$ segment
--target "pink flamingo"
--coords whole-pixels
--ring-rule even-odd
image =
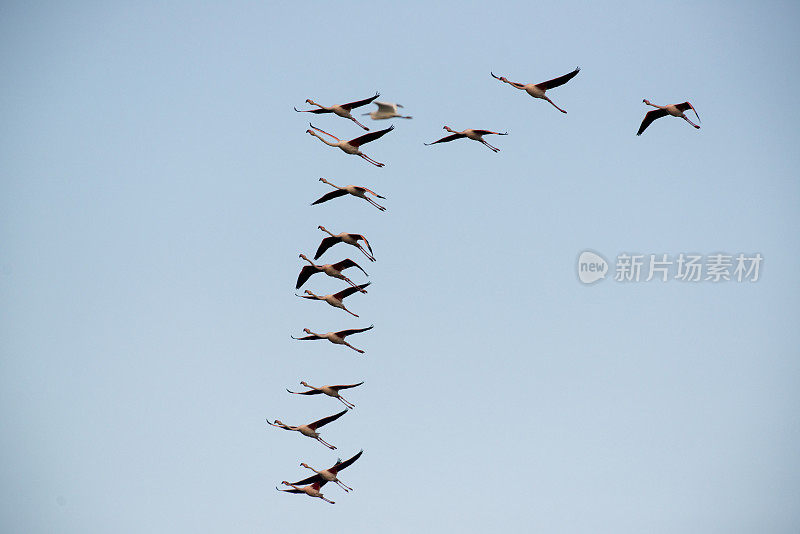
[[[526,91],[532,97],[546,100],[550,103],[557,109],[563,113],[568,113],[559,107],[545,94],[547,90],[563,85],[577,75],[581,68],[577,67],[574,71],[559,77],[543,82],[536,84],[524,84],[510,81],[504,77],[499,77],[490,72],[493,77],[518,89]]]
[[[312,129],[306,130],[309,134],[316,137],[329,146],[337,147],[346,153],[352,155],[357,155],[372,164],[381,168],[386,164],[377,161],[362,153],[360,149],[361,145],[368,143],[377,139],[394,129],[393,125],[386,129],[368,133],[348,141],[344,141],[335,136],[316,127],[309,123]],[[314,130],[329,136],[336,140],[336,142],[329,141],[318,134]]]
[[[351,120],[365,130],[369,130],[370,129],[357,121],[351,114],[351,110],[368,104],[380,96],[377,92],[374,96],[366,99],[328,107],[319,104],[309,99],[305,101],[311,105],[317,106],[321,109],[303,110],[298,110],[294,108],[296,112],[308,112],[316,114],[333,113],[341,117],[346,118]]]

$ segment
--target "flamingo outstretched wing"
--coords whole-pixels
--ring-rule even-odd
[[[340,291],[333,295],[337,299],[341,300],[351,295],[356,292],[359,292],[371,284],[368,281],[367,283],[359,285],[356,287],[352,287],[352,286]]]
[[[369,243],[366,237],[360,234],[347,234],[353,239],[358,240],[362,240],[366,245],[371,255],[373,252]]]
[[[308,112],[312,113],[317,114],[331,113],[332,111],[328,109],[319,108],[315,109],[305,110],[298,110],[295,106],[294,109],[297,112]]]
[[[337,390],[337,391],[341,389],[347,389],[356,387],[361,385],[365,382],[363,381],[356,384],[344,385],[338,385],[328,386],[330,387]]]
[[[427,146],[434,144],[448,142],[465,137],[465,135],[457,133],[455,133],[440,139],[431,143],[423,143]]]
[[[297,279],[296,285],[296,289],[298,289],[305,284],[309,277],[320,271],[317,268],[310,265],[306,265],[308,266],[303,267],[300,272]]]
[[[358,460],[363,453],[363,449],[361,451],[349,459],[343,462],[340,460],[333,466],[328,470],[335,473],[343,470],[354,463],[357,459]]]
[[[565,84],[579,73],[581,67],[577,67],[574,71],[564,75],[541,83],[535,84],[539,89],[546,90],[560,86]]]
[[[694,112],[697,117],[698,121],[702,122],[701,121],[698,114],[695,109],[690,102],[687,101],[682,103],[676,105],[676,106],[679,110],[684,112],[690,109]]]
[[[336,270],[341,272],[346,269],[351,267],[355,267],[362,271],[366,276],[369,276],[358,264],[351,259],[348,258],[337,263],[332,265]]]
[[[337,419],[349,411],[350,410],[346,409],[333,415],[325,417],[310,424],[308,426],[314,430],[323,426]]]
[[[375,140],[381,137],[390,131],[394,129],[393,125],[386,129],[368,133],[354,139],[348,141],[349,144],[355,147],[357,147]]]
[[[290,391],[287,387],[286,391],[293,394],[306,395],[313,395],[320,394],[323,392],[316,390],[312,389],[308,391],[302,392],[296,392]],[[296,485],[298,484],[297,482]]]
[[[332,237],[327,237],[322,240],[315,254],[314,259],[318,259],[322,254],[341,240],[337,237],[330,236]]]
[[[485,130],[472,130],[476,133],[480,135],[496,134],[497,135],[508,135],[508,131],[503,133]]]
[[[345,337],[354,334],[359,333],[370,330],[375,327],[372,325],[369,327],[358,329],[352,329],[344,330],[336,332],[337,335],[341,337]]]
[[[311,205],[321,204],[335,198],[346,195],[348,191],[340,190],[336,190],[328,193],[324,195],[312,203]]]
[[[641,135],[644,131],[651,123],[659,118],[666,116],[669,113],[663,109],[655,109],[648,112],[642,122],[638,131],[636,135]]]
[[[377,91],[374,96],[369,98],[357,101],[347,103],[340,106],[345,109],[349,110],[366,105],[370,103],[381,95]]]

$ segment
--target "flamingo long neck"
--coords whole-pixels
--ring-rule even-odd
[[[332,237],[336,237],[331,232],[324,227],[320,228],[326,233]]]
[[[313,467],[306,465],[307,468],[318,474],[321,474],[321,471],[318,471],[313,468]]]
[[[310,131],[311,135],[315,136],[316,137],[327,145],[335,147],[339,147],[338,143],[329,141],[320,135],[313,131]]]
[[[311,266],[318,267],[313,262],[304,255],[303,254],[302,259],[303,259],[308,262]]]
[[[341,190],[346,190],[346,187],[341,187],[334,184],[323,178],[321,180],[322,182],[335,188]]]

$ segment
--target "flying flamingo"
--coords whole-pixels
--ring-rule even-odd
[[[300,384],[310,389],[304,392],[293,392],[287,389],[289,393],[301,395],[309,395],[324,394],[328,396],[336,398],[349,408],[354,408],[355,405],[346,400],[339,394],[339,390],[353,388],[362,385],[363,381],[357,384],[345,385],[333,385],[318,387],[318,388],[310,385],[304,381],[301,381]]]
[[[694,111],[699,121],[699,116],[691,103],[687,101],[679,104],[660,106],[653,104],[646,99],[642,99],[644,103],[657,109],[649,111],[642,122],[636,135],[641,135],[646,128],[654,121],[659,118],[669,115],[682,118],[698,130],[701,127],[687,118],[684,112],[690,109]]]
[[[344,462],[338,458],[336,463],[330,468],[320,471],[314,469],[304,462],[299,465],[315,472],[315,474],[301,481],[293,483],[292,485],[313,484],[323,484],[327,482],[334,482],[347,492],[353,489],[341,482],[337,477],[338,473],[351,465],[362,455],[363,450]]]
[[[338,292],[338,293],[326,295],[317,295],[309,290],[304,291],[308,295],[295,295],[302,298],[321,300],[326,302],[333,307],[337,307],[356,317],[360,317],[346,308],[343,303],[344,298],[358,291],[361,291],[371,283],[367,283],[354,287],[350,287]]]
[[[326,339],[335,344],[345,345],[359,353],[363,353],[366,352],[354,347],[347,342],[346,342],[344,338],[349,335],[363,332],[374,328],[374,324],[369,327],[358,329],[352,329],[335,332],[330,332],[323,334],[314,333],[307,328],[303,331],[310,335],[304,337],[298,338],[291,336],[293,339],[300,340],[315,340]]]
[[[411,116],[403,116],[399,114],[398,109],[404,107],[399,104],[375,101],[374,103],[378,106],[377,110],[367,113],[362,114],[365,115],[369,115],[374,120],[378,120],[394,118],[398,118],[411,119]]]
[[[329,192],[318,199],[311,204],[312,205],[320,204],[332,199],[349,194],[365,200],[377,208],[381,211],[385,211],[386,208],[378,204],[366,195],[369,194],[381,199],[386,199],[384,197],[367,188],[360,186],[349,185],[341,187],[335,185],[324,178],[319,178],[320,181],[336,188],[336,191]]]
[[[309,134],[316,137],[329,146],[337,147],[348,154],[357,155],[374,165],[382,168],[385,164],[376,161],[360,151],[360,146],[375,140],[379,138],[395,128],[393,125],[386,129],[368,133],[354,139],[347,141],[343,141],[329,133],[315,127],[309,123],[312,129],[306,130]],[[315,130],[334,138],[336,142],[329,141],[313,131]]]
[[[342,273],[345,269],[352,267],[356,267],[361,270],[364,274],[368,276],[366,272],[351,259],[346,259],[334,264],[316,265],[303,254],[298,256],[311,264],[303,267],[298,276],[296,286],[297,290],[315,273],[323,272],[329,276],[335,278],[345,281],[355,288],[363,293],[367,292],[358,286]]]
[[[503,135],[508,135],[508,132],[502,133],[485,130],[481,130],[467,129],[461,132],[458,132],[452,129],[448,126],[444,126],[445,130],[452,133],[452,135],[447,136],[431,143],[423,143],[427,146],[438,143],[449,142],[457,139],[466,138],[480,142],[495,152],[499,152],[499,149],[491,145],[483,139],[484,135],[492,134]]]
[[[282,484],[292,487],[294,489],[287,489],[283,490],[276,487],[278,491],[293,493],[304,493],[309,496],[319,498],[331,504],[335,504],[335,502],[324,497],[320,490],[322,485],[324,485],[327,481],[318,482],[302,487],[291,484],[287,481],[283,481]]]
[[[296,112],[308,112],[316,114],[333,113],[341,117],[346,118],[351,120],[365,130],[369,130],[370,129],[357,121],[351,114],[351,110],[368,104],[380,95],[377,92],[373,97],[366,99],[347,103],[339,105],[334,105],[329,107],[323,106],[309,99],[305,101],[311,105],[317,106],[321,109],[303,110],[298,110],[294,108]]]
[[[274,423],[272,423],[267,419],[268,424],[288,430],[297,431],[304,435],[315,439],[324,445],[331,449],[336,449],[336,447],[324,441],[316,430],[321,427],[337,419],[346,413],[347,413],[348,409],[346,409],[341,412],[321,419],[306,425],[296,426],[289,426],[276,419]]]
[[[331,237],[324,238],[320,244],[318,249],[314,257],[316,261],[324,252],[334,245],[341,242],[357,247],[368,259],[374,262],[375,259],[368,241],[363,235],[351,233],[340,233],[335,235],[321,225],[317,227]],[[369,251],[365,250],[358,241],[363,241],[366,245]]]
[[[567,113],[565,110],[560,108],[549,99],[544,93],[548,90],[563,85],[577,75],[581,68],[577,67],[574,71],[559,77],[543,82],[536,84],[524,84],[510,81],[504,77],[499,77],[491,73],[493,77],[518,89],[526,91],[532,97],[546,100],[550,103],[557,109],[563,113]]]

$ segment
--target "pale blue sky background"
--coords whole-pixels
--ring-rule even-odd
[[[0,354],[0,455],[0,530],[10,532],[290,532],[311,524],[333,532],[798,532],[800,503],[798,172],[799,9],[796,3],[438,3],[52,3],[6,2],[0,8]],[[578,283],[574,261],[587,247],[613,259],[617,253],[762,253],[764,262],[758,283]],[[379,262],[369,265],[356,250],[339,244],[322,258],[331,262],[351,256],[371,274],[371,292],[347,299],[358,318],[293,296],[300,252],[313,253],[322,236],[316,225],[368,235]],[[367,97],[377,91],[415,117],[365,148],[382,170],[305,135],[309,116],[294,113],[308,97],[329,105]],[[335,399],[288,395],[304,379],[316,384],[367,382],[347,396],[357,409],[322,430],[336,452],[302,436],[265,426],[266,417],[299,425],[340,410]],[[308,476],[300,461],[323,468],[364,448],[364,456],[341,476],[354,492],[323,488],[336,505],[274,491],[275,484]],[[523,82],[541,82],[579,66],[582,73],[551,95],[568,115],[490,78],[489,71]],[[679,119],[661,118],[641,138],[634,135],[646,110],[641,98],[663,104],[692,101],[704,122],[698,132]],[[312,208],[309,203],[329,190],[318,178],[367,186],[387,197],[385,214],[351,197]],[[372,325],[376,329],[351,339],[366,355],[324,342],[295,342],[289,335]],[[490,140],[498,154],[468,140],[428,147],[445,126],[509,131]],[[346,139],[362,131],[345,119],[322,115],[314,124]],[[308,286],[320,293],[335,292],[342,284],[314,277]]]

